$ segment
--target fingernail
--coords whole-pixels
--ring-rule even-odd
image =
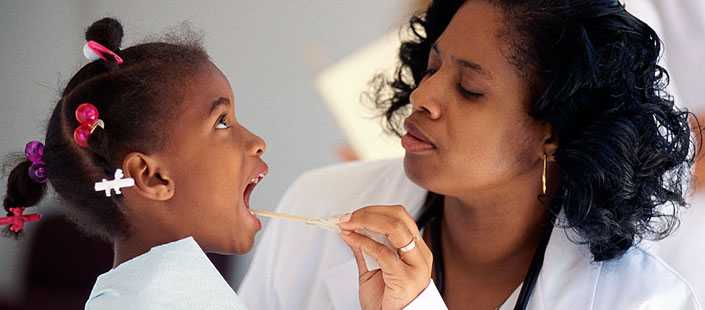
[[[338,223],[343,223],[348,222],[351,218],[352,214],[351,213],[347,213],[338,218]]]
[[[341,230],[341,234],[347,236],[351,234],[351,231],[347,230]]]

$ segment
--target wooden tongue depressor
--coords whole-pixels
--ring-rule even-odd
[[[328,218],[309,218],[301,216],[275,212],[264,210],[257,210],[251,209],[252,213],[259,216],[271,218],[276,219],[280,219],[292,221],[301,222],[310,225],[319,227],[328,230],[336,232],[341,232],[337,225],[338,221],[338,217],[336,216]]]
[[[251,209],[252,213],[258,216],[299,222],[319,227],[331,231],[340,233],[340,229],[337,224],[340,216],[334,216],[327,218],[310,218],[302,216],[275,212],[264,210],[257,210]],[[392,249],[396,251],[387,238],[382,234],[365,229],[357,230],[356,232],[366,236]],[[380,269],[379,265],[375,259],[363,252],[365,262],[369,271]]]

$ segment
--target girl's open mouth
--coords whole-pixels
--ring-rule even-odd
[[[264,172],[259,174],[255,177],[250,180],[245,189],[243,196],[245,207],[249,209],[250,207],[250,198],[252,193],[259,182],[265,177],[266,173],[265,174]]]
[[[267,170],[265,169],[264,171],[259,173],[256,177],[252,178],[246,186],[243,195],[243,199],[245,207],[249,213],[254,224],[257,230],[261,229],[261,223],[255,214],[251,211],[250,206],[250,198],[252,193],[259,182],[266,176]]]

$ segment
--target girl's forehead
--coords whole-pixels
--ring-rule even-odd
[[[188,78],[185,84],[186,88],[183,95],[184,103],[192,107],[210,108],[211,103],[218,98],[226,98],[232,103],[234,103],[234,96],[233,91],[229,82],[225,75],[213,64],[209,62],[200,68],[195,74]]]

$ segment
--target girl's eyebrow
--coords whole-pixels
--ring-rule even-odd
[[[210,109],[208,115],[210,115],[220,106],[228,106],[230,105],[230,101],[228,98],[222,97],[217,97],[211,104]]]

